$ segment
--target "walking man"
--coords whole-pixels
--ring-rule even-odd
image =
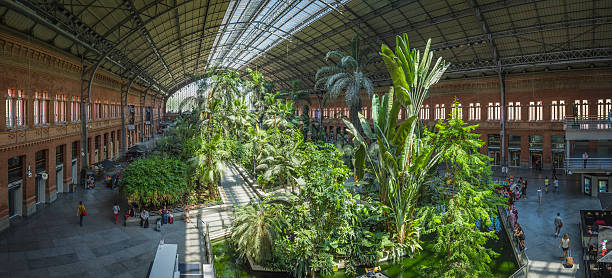
[[[563,225],[563,222],[559,212],[558,211],[557,215],[554,220],[555,230],[555,237],[558,237],[560,233],[560,231]]]
[[[83,217],[86,215],[85,208],[82,201],[80,201],[78,206],[77,209],[78,210],[77,214],[79,217],[79,221],[81,228],[83,225]]]
[[[553,180],[553,181],[555,192],[559,192],[559,182],[557,177],[555,176]]]
[[[589,157],[587,153],[588,152],[584,152],[582,156],[583,162],[583,168],[586,168],[587,162],[587,161]]]

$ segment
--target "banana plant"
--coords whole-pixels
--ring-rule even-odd
[[[387,45],[382,45],[381,54],[393,81],[393,85],[383,97],[374,96],[372,100],[372,125],[359,113],[359,121],[364,137],[351,122],[344,120],[354,138],[356,148],[354,162],[356,180],[363,180],[367,162],[379,185],[379,198],[382,204],[389,208],[396,241],[403,247],[409,247],[413,252],[420,247],[418,243],[419,232],[416,214],[417,205],[423,189],[430,177],[432,169],[436,166],[442,155],[442,151],[434,149],[435,144],[421,140],[418,125],[418,115],[424,99],[428,96],[430,87],[438,82],[440,78],[449,65],[440,57],[432,68],[433,51],[429,51],[430,45],[429,39],[422,57],[419,50],[409,48],[408,37],[404,35],[396,38],[395,54]],[[375,142],[378,148],[376,152],[368,152],[368,141]],[[398,116],[404,106],[406,120],[398,124]]]

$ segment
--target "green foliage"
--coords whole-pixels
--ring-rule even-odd
[[[121,191],[127,198],[131,202],[137,203],[141,206],[148,207],[157,208],[165,204],[170,205],[181,203],[192,188],[187,184],[187,165],[183,162],[179,160],[165,157],[154,156],[144,159],[140,159],[135,161],[128,166],[123,173]]]
[[[262,202],[258,202],[249,204],[234,211],[235,217],[232,223],[232,240],[236,245],[239,253],[245,257],[251,258],[258,264],[264,264],[272,257],[272,247],[283,224],[283,219],[280,214],[280,210],[277,205],[269,204]]]
[[[355,34],[351,43],[350,52],[348,55],[338,50],[329,51],[326,56],[326,60],[336,59],[334,66],[326,66],[318,70],[315,77],[316,81],[315,88],[323,84],[329,98],[333,99],[337,98],[340,94],[344,93],[346,105],[349,107],[349,119],[360,131],[358,112],[361,111],[361,90],[364,89],[370,97],[373,95],[374,89],[373,83],[364,69],[375,56],[369,56],[368,51],[361,48],[359,37]]]
[[[429,277],[493,277],[489,264],[497,254],[485,246],[488,240],[497,238],[495,232],[487,229],[491,224],[491,218],[497,215],[497,206],[503,204],[502,200],[495,192],[494,185],[486,182],[490,179],[491,171],[488,157],[477,151],[484,143],[479,139],[479,135],[472,132],[477,126],[468,126],[461,120],[452,119],[448,121],[436,123],[436,133],[425,133],[428,137],[444,150],[443,160],[446,170],[446,174],[434,188],[433,195],[429,198],[436,201],[428,204],[422,208],[422,216],[427,224],[426,233],[435,236],[434,250],[442,262],[428,266],[427,271]],[[481,222],[481,228],[475,224]]]

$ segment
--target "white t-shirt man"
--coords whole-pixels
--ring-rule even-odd
[[[114,214],[118,214],[120,210],[120,207],[118,205],[114,205],[113,208],[113,212]]]

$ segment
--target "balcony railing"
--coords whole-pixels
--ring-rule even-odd
[[[564,120],[564,129],[567,130],[608,130],[612,129],[612,124],[610,116],[604,116],[590,115],[588,116],[566,116]]]
[[[581,170],[594,170],[598,171],[602,170],[607,171],[612,170],[612,158],[589,158],[585,160],[581,158],[570,158],[567,160],[568,166],[568,170],[572,170],[576,171]]]

